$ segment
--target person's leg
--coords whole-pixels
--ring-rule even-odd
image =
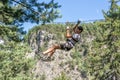
[[[47,54],[53,50],[55,49],[52,47],[43,52],[43,54]]]
[[[55,50],[54,50],[50,52],[48,54],[49,58],[50,57],[54,54]]]
[[[56,49],[60,49],[60,46],[58,45],[53,45],[52,47],[42,53],[44,54],[47,55],[45,54],[52,56],[56,50]]]

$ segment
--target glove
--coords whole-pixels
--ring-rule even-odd
[[[77,21],[78,25],[81,21],[79,20]]]

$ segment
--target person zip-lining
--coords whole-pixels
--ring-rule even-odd
[[[72,30],[73,32],[73,34],[70,33],[70,29],[68,26],[66,29],[66,38],[67,38],[65,43],[56,44],[52,46],[52,47],[41,53],[41,55],[43,60],[47,60],[51,59],[51,56],[55,53],[56,49],[59,49],[67,51],[71,50],[80,39],[81,35],[80,37],[80,33],[83,31],[83,27],[78,25],[81,23],[80,22],[80,20],[78,20],[77,23]]]

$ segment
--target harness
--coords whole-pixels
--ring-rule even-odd
[[[76,42],[78,42],[78,40],[77,40],[72,37],[72,39]]]
[[[79,41],[75,40],[73,37],[71,39],[67,39],[67,41],[69,41],[72,45],[76,45],[74,44]]]
[[[79,41],[78,37],[79,39],[78,34],[75,38],[75,36],[71,36],[73,37],[67,39],[67,41],[68,41],[73,45],[74,45]]]

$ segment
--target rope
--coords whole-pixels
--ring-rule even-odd
[[[104,21],[106,19],[95,19],[91,20],[86,20],[80,22],[82,23],[92,22],[99,21]],[[54,22],[52,23],[58,24],[62,24],[69,23],[73,23],[74,24],[78,22],[76,21],[72,21],[74,22]]]

